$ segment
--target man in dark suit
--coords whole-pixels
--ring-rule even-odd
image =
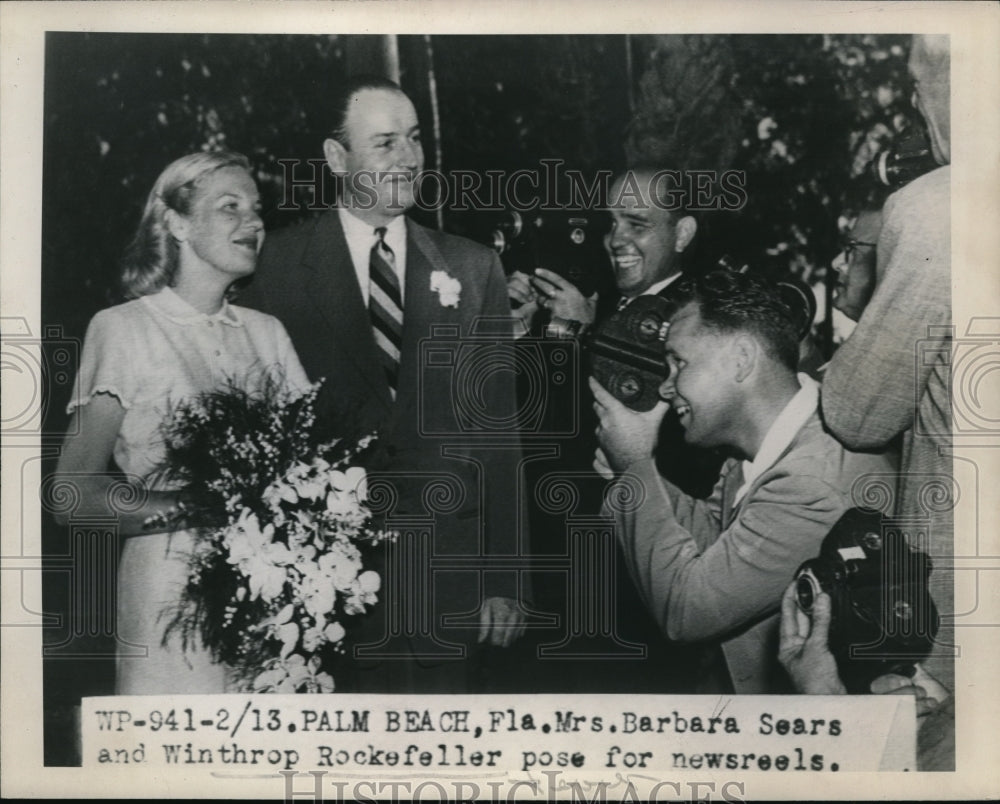
[[[658,295],[667,300],[672,300],[682,273],[682,256],[697,234],[697,221],[665,193],[666,183],[656,180],[657,171],[651,168],[635,168],[618,177],[611,190],[613,226],[606,243],[612,262],[618,289],[622,295],[619,310],[639,295]],[[692,496],[708,496],[715,483],[723,460],[716,454],[687,444],[678,419],[672,410],[662,421],[656,460],[659,472]]]
[[[696,219],[685,211],[668,193],[670,185],[663,173],[654,167],[637,167],[620,174],[611,185],[608,201],[613,225],[605,240],[619,297],[586,299],[573,284],[555,272],[541,269],[528,281],[524,275],[513,277],[508,282],[508,295],[523,304],[512,315],[523,319],[540,307],[549,310],[552,316],[588,325],[606,318],[641,295],[658,295],[669,300],[682,273],[682,256],[694,239],[698,228]],[[681,427],[676,416],[669,411],[663,422],[656,462],[661,473],[688,493],[707,497],[715,483],[723,459],[713,453],[685,444]]]
[[[587,327],[603,321],[641,295],[656,294],[668,300],[682,275],[683,256],[697,234],[697,220],[671,201],[669,180],[657,180],[657,167],[637,167],[618,175],[609,190],[608,211],[613,223],[604,243],[611,265],[616,293],[586,298],[574,284],[554,271],[538,268],[531,277],[517,272],[508,279],[508,295],[521,305],[510,313],[529,327],[538,310],[547,310],[555,320],[575,321]],[[642,659],[624,658],[611,662],[601,659],[589,665],[578,662],[575,691],[632,691],[668,693],[691,688],[691,676],[697,674],[696,657],[682,646],[665,643],[658,626],[646,610],[619,554],[614,581],[617,635],[626,642],[646,645],[648,654]],[[713,452],[686,445],[677,415],[668,411],[662,423],[656,462],[662,474],[693,495],[708,496],[717,478],[723,460]],[[561,463],[535,462],[529,470],[540,476],[553,471],[588,472],[596,442],[591,434],[597,422],[590,408],[590,391],[581,388],[580,412],[585,422],[575,443],[562,445]],[[532,529],[540,553],[552,552],[551,542],[559,542],[562,523],[553,515],[537,514]],[[597,501],[602,495],[580,478],[581,498]],[[544,597],[546,589],[541,572],[535,586],[542,604],[553,605]],[[551,685],[565,692],[565,678],[559,677]]]
[[[368,467],[373,501],[383,501],[388,526],[403,532],[389,556],[404,554],[402,561],[379,566],[383,579],[380,604],[355,633],[359,661],[344,671],[355,678],[347,685],[369,692],[472,692],[469,657],[477,641],[505,647],[524,630],[514,571],[486,571],[475,557],[517,554],[522,540],[517,513],[519,452],[514,425],[496,435],[491,448],[478,447],[476,429],[517,419],[512,374],[474,370],[502,350],[510,331],[497,332],[482,342],[469,339],[477,319],[508,315],[504,274],[495,253],[467,240],[427,229],[403,216],[415,201],[415,179],[424,165],[415,107],[396,84],[381,78],[354,79],[336,99],[330,137],[323,144],[327,165],[342,181],[339,205],[314,219],[268,236],[253,282],[241,302],[276,315],[283,322],[312,381],[326,378],[317,409],[323,434],[354,438],[376,430],[380,438]],[[479,378],[477,388],[463,385],[469,375]]]

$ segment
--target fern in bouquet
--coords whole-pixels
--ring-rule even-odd
[[[172,612],[165,638],[178,631],[186,650],[198,640],[218,659],[231,667],[242,690],[262,692],[329,692],[335,688],[330,665],[343,648],[350,618],[376,602],[381,580],[376,572],[364,569],[364,549],[393,536],[374,527],[366,504],[366,474],[355,460],[372,443],[372,435],[347,448],[337,441],[316,444],[313,434],[318,383],[303,393],[292,393],[273,377],[251,392],[232,380],[218,390],[200,394],[177,405],[163,425],[165,456],[162,473],[167,481],[187,490],[199,520],[223,523],[215,527],[197,527],[186,586]]]

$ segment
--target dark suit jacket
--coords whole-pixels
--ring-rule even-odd
[[[394,403],[379,360],[369,318],[336,209],[268,236],[254,278],[239,302],[272,314],[284,324],[311,380],[326,379],[318,404],[318,420],[323,434],[353,438],[378,430],[378,446],[368,466],[371,489],[383,475],[392,483],[389,499],[377,494],[391,527],[434,522],[433,556],[516,554],[527,537],[520,532],[518,497],[519,446],[513,373],[488,371],[510,343],[509,306],[500,261],[492,251],[471,241],[424,228],[408,219],[403,334],[397,397]],[[486,572],[467,569],[436,571],[423,581],[432,587],[434,629],[445,642],[472,641],[476,631],[441,627],[443,616],[468,613],[471,626],[483,595],[517,597],[517,576],[512,571]],[[431,274],[441,270],[462,283],[458,307],[444,307],[437,292],[431,290]],[[493,316],[491,329],[502,334],[470,340],[476,320]],[[494,448],[480,448],[482,428],[507,420],[493,434]],[[402,601],[404,608],[423,603]]]

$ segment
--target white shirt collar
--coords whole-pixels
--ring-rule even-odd
[[[653,295],[657,294],[676,280],[680,278],[681,273],[679,272],[663,280],[658,281],[637,296],[633,297],[621,297],[616,308],[618,311],[622,310],[637,297],[644,295]]]
[[[369,265],[371,250],[376,240],[375,227],[361,220],[341,205],[337,210],[364,301],[367,307],[369,287]],[[386,225],[385,242],[394,254],[397,274],[399,278],[401,293],[405,297],[405,272],[407,245],[405,216],[399,215]]]
[[[745,495],[752,483],[778,460],[804,425],[817,410],[819,395],[819,385],[807,375],[800,373],[797,377],[801,387],[780,413],[767,432],[753,461],[743,461],[742,466],[744,483],[738,490],[734,498],[734,504],[738,503]]]
[[[244,326],[236,310],[224,298],[222,306],[218,311],[212,314],[207,314],[197,310],[169,287],[166,286],[156,293],[140,297],[142,301],[167,318],[176,323],[187,326],[203,322],[217,322],[237,327]]]
[[[654,295],[660,292],[675,281],[680,278],[681,274],[682,273],[678,272],[671,276],[655,283],[645,290],[641,295]]]

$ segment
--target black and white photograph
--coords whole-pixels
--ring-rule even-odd
[[[989,737],[997,643],[995,500],[1000,392],[997,251],[1000,14],[990,4],[883,3],[762,4],[759,19],[727,2],[692,6],[557,4],[543,14],[535,4],[255,3],[4,4],[0,250],[3,352],[3,795],[481,800],[988,797],[1000,782]]]

